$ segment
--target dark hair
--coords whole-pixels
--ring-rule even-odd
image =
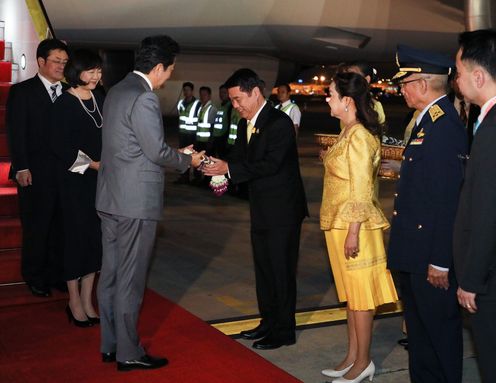
[[[494,80],[496,80],[496,29],[481,29],[483,30],[469,31],[461,33],[458,40],[461,50],[462,50],[461,59],[474,63],[481,66],[489,73]]]
[[[246,68],[239,69],[232,74],[225,83],[227,89],[239,86],[241,91],[246,93],[250,93],[257,86],[262,92],[264,88],[264,83],[253,70]]]
[[[182,88],[188,87],[192,89],[190,90],[194,90],[194,84],[191,82],[185,82],[182,84]]]
[[[383,129],[383,125],[379,123],[377,112],[373,108],[373,102],[369,90],[369,85],[363,76],[353,72],[346,73],[338,73],[333,77],[332,82],[334,82],[335,86],[340,98],[347,96],[353,99],[357,110],[357,118],[360,123],[375,136],[381,137]]]
[[[86,83],[80,79],[81,73],[88,70],[95,69],[102,69],[102,60],[100,56],[96,53],[92,51],[84,49],[79,50],[71,54],[70,58],[66,65],[64,69],[64,75],[68,84],[72,87],[77,87],[82,85],[86,85]]]
[[[42,58],[46,60],[52,50],[61,50],[67,52],[68,50],[67,44],[60,40],[56,39],[46,39],[42,41],[41,41],[38,46],[37,48],[36,55],[37,58]]]
[[[210,96],[211,94],[211,88],[206,86],[202,86],[199,88],[199,92],[206,91]]]
[[[350,68],[354,67],[358,68],[358,69],[364,77],[369,76],[370,78],[370,82],[374,82],[375,81],[377,76],[375,70],[372,65],[366,62],[362,61],[352,61],[354,62],[346,63],[342,63],[338,66],[337,71],[339,73],[344,73],[349,72]]]
[[[290,85],[286,83],[282,84],[281,84],[277,87],[279,88],[283,87],[284,89],[284,86],[289,94],[291,91]]]
[[[179,53],[179,46],[177,42],[170,37],[165,35],[157,35],[155,36],[149,36],[142,40],[141,45],[137,53],[135,64],[135,69],[145,74],[149,74],[154,67],[159,64],[163,64],[164,69],[173,64],[175,60],[175,56]]]

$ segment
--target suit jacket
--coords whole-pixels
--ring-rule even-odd
[[[448,268],[452,268],[452,235],[459,194],[463,178],[464,161],[467,151],[467,138],[465,129],[453,105],[446,96],[435,103],[423,117],[418,127],[414,128],[408,144],[405,149],[395,198],[388,253],[388,268],[415,273],[426,273],[429,264]]]
[[[10,155],[12,162],[9,177],[14,180],[18,170],[29,169],[35,178],[43,182],[52,182],[55,157],[50,150],[48,139],[50,122],[50,112],[53,105],[51,98],[39,76],[35,76],[18,84],[14,84],[10,89],[6,107],[6,120]],[[62,83],[63,90],[68,88],[67,84]]]
[[[163,205],[164,173],[165,166],[174,167],[181,171],[185,171],[191,163],[191,157],[181,153],[167,145],[164,140],[164,127],[158,98],[143,78],[134,73],[130,73],[110,90],[104,102],[102,136],[102,153],[100,167],[98,174],[96,205],[97,210],[110,214],[139,219],[161,220]]]
[[[304,217],[308,215],[307,203],[300,173],[294,126],[292,120],[284,113],[266,104],[261,111],[256,122],[256,130],[251,136],[250,142],[247,144],[247,119],[241,119],[238,125],[238,132],[236,141],[228,160],[230,177],[234,183],[248,182],[251,222],[252,228],[264,229],[301,224]]]
[[[496,156],[494,155],[496,139],[496,107],[493,107],[487,114],[474,137],[472,145],[470,158],[467,164],[465,181],[462,188],[455,225],[454,240],[454,253],[455,269],[459,285],[466,291],[482,294],[486,293],[489,283],[496,274],[496,177],[494,177],[494,169],[496,169]]]

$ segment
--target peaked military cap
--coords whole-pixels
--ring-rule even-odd
[[[454,61],[447,56],[434,52],[422,50],[404,45],[397,45],[396,61],[398,68],[398,73],[393,78],[395,81],[415,73],[438,74],[446,75],[450,74],[455,65]]]

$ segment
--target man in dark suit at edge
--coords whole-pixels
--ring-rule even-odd
[[[64,78],[64,67],[68,60],[67,45],[62,41],[55,39],[45,39],[39,45],[36,53],[39,69],[35,76],[11,87],[6,107],[7,114],[6,118],[9,148],[12,161],[9,177],[17,182],[23,239],[22,244],[21,269],[22,275],[33,295],[47,298],[50,294],[50,284],[59,288],[64,288],[66,283],[62,281],[62,258],[61,231],[57,230],[56,212],[58,208],[58,199],[54,168],[54,155],[50,152],[47,140],[49,115],[53,102],[68,86],[60,81]]]
[[[242,118],[238,125],[238,136],[227,162],[211,157],[214,162],[204,168],[205,175],[211,176],[227,174],[231,181],[235,183],[248,182],[251,219],[251,238],[254,258],[257,298],[262,321],[255,329],[241,332],[241,336],[247,339],[261,339],[252,344],[255,349],[273,349],[295,343],[296,271],[302,220],[308,215],[307,203],[300,173],[294,126],[292,121],[287,115],[268,104],[262,94],[263,84],[257,74],[249,69],[239,69],[226,82],[230,99]]]
[[[455,269],[459,285],[457,294],[460,305],[469,311],[477,352],[477,357],[483,383],[496,381],[496,369],[494,365],[494,356],[496,348],[496,183],[494,175],[496,167],[496,158],[495,153],[496,143],[496,29],[461,33],[459,38],[460,48],[456,57],[456,63],[458,75],[457,83],[466,100],[481,107],[481,112],[474,126],[474,136],[458,207],[454,233],[454,253]]]

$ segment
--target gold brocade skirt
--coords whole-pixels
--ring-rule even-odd
[[[347,301],[349,309],[358,311],[373,310],[378,306],[388,303],[396,302],[398,298],[390,271],[386,267],[386,256],[383,239],[382,229],[366,230],[360,230],[359,237],[359,251],[358,256],[347,260],[344,254],[344,245],[348,230],[332,229],[324,232],[331,266],[340,303]]]

